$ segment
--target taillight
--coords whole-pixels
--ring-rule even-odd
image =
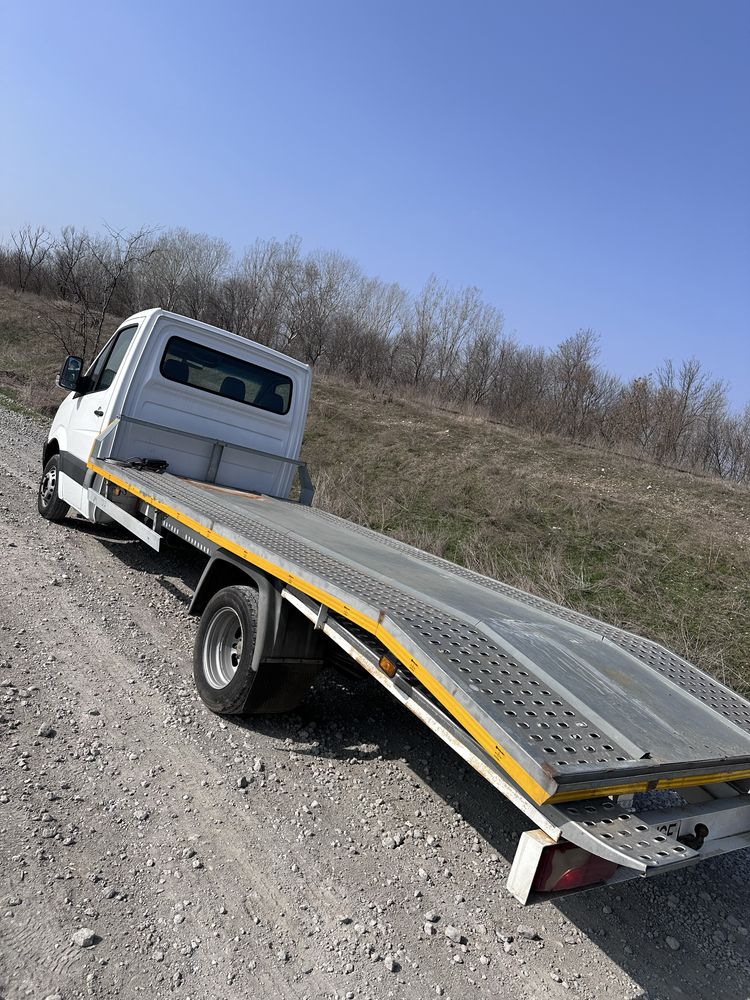
[[[559,892],[587,886],[607,881],[618,868],[617,864],[594,855],[571,843],[562,843],[546,847],[539,862],[532,886],[534,892]]]
[[[388,677],[392,678],[396,675],[397,669],[395,664],[386,656],[381,656],[378,664],[380,668]]]

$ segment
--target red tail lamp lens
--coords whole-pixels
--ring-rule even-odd
[[[569,843],[563,843],[546,848],[543,853],[531,888],[537,892],[559,892],[587,886],[607,881],[619,867],[616,863],[603,859]]]

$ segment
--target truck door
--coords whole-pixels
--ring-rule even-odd
[[[102,350],[86,374],[85,392],[73,399],[67,425],[67,451],[71,459],[68,467],[75,475],[75,480],[66,474],[61,482],[61,495],[78,510],[83,510],[83,468],[88,460],[95,440],[103,428],[105,419],[111,420],[110,401],[116,387],[115,382],[117,373],[138,328],[136,324],[118,330]]]

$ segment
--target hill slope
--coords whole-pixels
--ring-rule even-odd
[[[750,679],[750,498],[746,490],[551,439],[541,439],[481,420],[432,410],[401,400],[388,400],[361,389],[319,383],[316,390],[303,452],[318,485],[318,503],[340,514],[541,595],[651,637],[684,654],[731,685],[747,690]]]
[[[480,419],[437,410],[419,402],[392,398],[372,390],[317,381],[303,451],[319,490],[315,502],[337,513],[544,596],[654,638],[681,653],[745,694],[750,690],[750,499],[748,490],[550,438],[541,438]],[[48,413],[61,396],[51,383],[63,352],[50,333],[45,300],[0,289],[0,397]]]

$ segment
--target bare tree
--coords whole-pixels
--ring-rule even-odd
[[[712,380],[710,375],[696,358],[690,358],[677,367],[669,359],[656,371],[656,424],[655,457],[661,462],[683,462],[688,455],[691,435],[701,420],[712,414],[723,411],[726,406],[726,387],[724,383]]]
[[[292,345],[302,359],[312,366],[318,362],[326,350],[337,311],[342,308],[353,286],[360,277],[359,268],[355,263],[339,254],[327,252],[309,256],[294,272],[290,278],[291,293],[286,329],[287,346]]]
[[[53,325],[56,337],[66,351],[84,356],[98,353],[104,326],[111,309],[113,298],[120,285],[133,268],[154,254],[152,232],[144,227],[131,233],[106,227],[106,235],[93,237],[85,231],[78,232],[72,227],[65,227],[55,245],[56,271],[60,296],[53,315]]]
[[[189,271],[188,256],[188,247],[191,235],[186,229],[178,228],[163,232],[154,242],[152,255],[148,262],[148,268],[142,269],[141,280],[144,303],[177,312],[183,306]]]
[[[15,268],[18,282],[18,286],[21,291],[26,291],[32,278],[38,276],[40,271],[51,251],[53,244],[51,236],[45,228],[40,226],[33,228],[28,224],[11,234],[11,240],[15,250]]]
[[[98,266],[102,277],[100,294],[94,308],[94,327],[96,336],[95,351],[98,348],[106,319],[116,295],[135,269],[154,255],[153,230],[144,227],[132,232],[120,230],[105,226],[107,236],[91,240],[91,253]]]
[[[410,391],[415,388],[446,400],[485,408],[494,418],[522,427],[625,448],[663,463],[696,469],[741,483],[750,479],[750,412],[730,413],[725,384],[712,378],[695,358],[678,364],[667,360],[657,371],[623,384],[599,364],[599,336],[583,328],[550,352],[540,347],[523,347],[504,334],[503,316],[472,287],[453,290],[432,275],[417,295],[411,297],[397,285],[366,277],[355,262],[337,253],[302,254],[299,239],[257,240],[236,260],[226,241],[178,227],[158,234],[144,227],[131,233],[108,228],[95,235],[68,225],[55,239],[43,228],[26,225],[0,244],[0,281],[22,294],[33,290],[54,300],[51,310],[54,333],[67,352],[88,355],[99,350],[107,317],[157,305],[211,322],[297,356],[331,374],[362,383]]]
[[[635,444],[644,453],[650,453],[656,428],[656,400],[651,375],[634,378],[628,385],[622,388],[613,413],[613,420],[617,427],[616,436],[622,442]]]
[[[472,332],[478,325],[483,306],[478,288],[466,288],[456,292],[450,292],[443,285],[439,300],[437,314],[437,331],[435,341],[435,368],[434,379],[439,390],[443,396],[449,397],[454,394],[461,375],[461,364],[464,347]]]
[[[591,429],[590,419],[601,400],[602,389],[600,374],[596,362],[599,352],[599,338],[591,329],[577,331],[575,335],[564,340],[557,348],[552,357],[552,368],[556,429],[574,439],[587,436]]]
[[[366,278],[360,275],[353,280],[347,296],[337,309],[328,342],[328,347],[324,361],[325,370],[358,382],[366,381],[376,385],[392,384],[395,337],[400,325],[405,293],[396,285],[388,285],[376,279]]]
[[[491,405],[494,415],[512,424],[530,427],[538,431],[553,430],[550,402],[552,387],[551,365],[546,353],[542,347],[525,346],[508,353],[506,360],[506,377],[498,384],[496,392],[492,394]]]
[[[53,246],[53,278],[57,297],[66,301],[80,298],[85,294],[86,274],[89,241],[88,232],[78,230],[73,226],[64,226]]]
[[[206,234],[189,234],[186,244],[186,260],[187,272],[184,287],[184,303],[187,314],[195,319],[208,320],[231,257],[230,247],[223,239],[211,237]]]
[[[486,405],[494,395],[497,403],[504,394],[504,387],[501,383],[508,375],[508,360],[517,348],[512,340],[504,338],[503,333],[504,320],[502,314],[490,306],[483,306],[475,318],[473,329],[465,346],[463,363],[460,375],[460,395],[462,399],[475,405]]]
[[[435,362],[439,329],[439,313],[445,289],[432,274],[419,294],[413,301],[404,322],[398,350],[400,360],[406,380],[417,387],[426,387],[431,384],[435,373]]]
[[[292,294],[292,277],[298,273],[300,266],[300,241],[296,236],[282,242],[275,240],[257,240],[245,253],[239,267],[239,273],[247,291],[247,313],[244,326],[239,332],[260,342],[276,347],[286,340],[286,320],[289,314]]]

